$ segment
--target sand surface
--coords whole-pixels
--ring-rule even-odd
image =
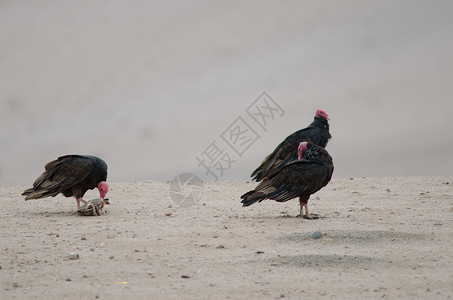
[[[26,186],[0,186],[0,202],[3,208],[0,214],[0,299],[219,299],[299,299],[303,298],[322,299],[362,299],[367,298],[448,299],[453,297],[453,177],[400,177],[396,178],[371,178],[335,179],[325,188],[313,196],[309,203],[311,211],[326,217],[318,220],[307,220],[295,217],[298,212],[298,200],[282,203],[268,201],[246,208],[240,207],[239,196],[254,187],[254,183],[235,182],[205,183],[203,198],[191,207],[181,207],[172,202],[169,191],[169,183],[157,182],[112,183],[109,195],[111,203],[104,215],[97,217],[75,215],[76,201],[61,197],[25,202],[20,194]],[[317,240],[310,237],[314,231],[321,231],[324,235]],[[94,199],[98,194],[91,190],[84,199]],[[77,252],[79,259],[71,259],[70,252]]]

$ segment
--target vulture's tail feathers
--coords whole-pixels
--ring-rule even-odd
[[[243,207],[249,206],[250,205],[256,202],[259,202],[267,198],[265,193],[259,192],[253,190],[251,191],[250,191],[241,196],[241,199],[244,199],[240,202],[243,203]]]

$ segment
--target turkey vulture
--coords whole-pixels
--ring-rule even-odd
[[[241,196],[243,207],[248,206],[256,202],[260,202],[266,199],[270,199],[279,202],[284,202],[294,198],[299,197],[300,205],[300,216],[309,219],[314,219],[319,217],[319,215],[310,215],[308,212],[308,202],[310,195],[316,192],[328,184],[331,179],[334,167],[331,157],[325,149],[312,143],[302,142],[298,148],[298,159],[291,162],[279,169],[274,171],[261,181],[254,190],[248,192]],[[305,207],[305,216],[303,213],[303,207]]]
[[[281,142],[273,152],[265,158],[261,165],[251,174],[251,177],[258,182],[260,181],[272,172],[285,165],[291,161],[297,159],[297,149],[300,142],[306,141],[325,148],[331,136],[329,132],[329,124],[328,122],[329,118],[326,112],[321,109],[317,109],[314,120],[308,127],[295,132],[287,137],[283,142]]]
[[[87,206],[87,202],[82,198],[88,189],[98,188],[103,204],[105,204],[104,200],[109,188],[105,181],[107,178],[107,164],[101,159],[95,156],[81,155],[68,155],[60,157],[56,160],[50,162],[45,165],[45,170],[35,181],[32,188],[26,190],[21,194],[25,196],[25,200],[38,199],[52,196],[53,197],[60,193],[67,197],[75,196],[78,211]],[[85,205],[81,209],[80,202]]]

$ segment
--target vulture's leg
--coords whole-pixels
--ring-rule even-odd
[[[80,205],[80,201],[81,202],[84,204],[83,208],[86,209],[88,203],[84,200],[81,198],[76,198],[77,206],[77,210],[80,211],[82,209]]]
[[[308,209],[308,199],[300,197],[299,199],[300,205],[300,215],[297,217],[302,217],[306,219],[317,219],[321,217],[320,215],[316,214],[309,214]],[[305,208],[305,215],[303,212],[303,208]]]
[[[299,199],[300,203],[300,214],[296,217],[302,217],[304,216],[303,211],[304,203],[303,205],[303,200],[301,199]]]
[[[299,199],[300,205],[300,214],[296,217],[304,217],[305,219],[305,216],[303,212],[303,208],[305,207],[306,201],[304,198],[303,200],[301,196]]]
[[[306,202],[305,204],[304,202],[305,211],[305,215],[303,215],[303,218],[308,219],[317,219],[322,217],[318,214],[309,214],[308,209],[308,202]]]

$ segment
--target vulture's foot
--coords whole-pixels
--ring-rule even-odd
[[[321,218],[325,218],[318,214],[306,214],[302,216],[304,217],[302,218],[312,220]]]
[[[300,214],[295,217],[300,218],[301,218],[313,220],[315,219],[324,218],[318,214]]]
[[[86,206],[80,210],[78,210],[78,213],[82,215],[99,216],[101,215],[103,207],[104,207],[105,203],[103,199],[98,198],[98,199],[89,200]]]
[[[77,212],[78,212],[86,210],[86,209],[88,205],[87,201],[86,201],[81,198],[76,198],[77,208]],[[80,204],[81,202],[83,205],[82,207]]]
[[[322,215],[316,214],[310,214],[308,210],[308,203],[305,202],[305,203],[300,200],[300,215],[297,217],[303,217],[304,219],[315,220],[313,219],[325,218],[321,216]],[[305,207],[305,213],[304,215],[303,211]]]

